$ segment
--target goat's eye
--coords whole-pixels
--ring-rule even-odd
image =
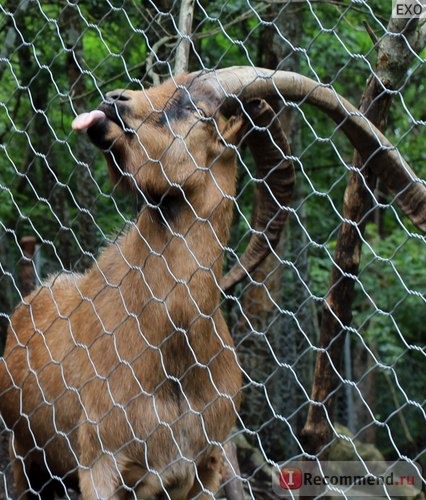
[[[207,114],[200,108],[196,108],[198,109],[194,111],[194,115],[198,118],[200,119],[204,119],[207,118]]]

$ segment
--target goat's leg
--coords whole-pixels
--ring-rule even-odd
[[[214,495],[218,490],[220,486],[222,477],[223,459],[220,449],[215,449],[212,454],[211,454],[197,465],[197,475],[193,486],[189,493],[189,498],[192,498],[196,496],[197,499],[201,499],[214,498]]]
[[[112,454],[106,453],[102,450],[104,444],[101,444],[95,425],[85,422],[80,424],[78,431],[79,457],[79,464],[78,475],[81,494],[83,500],[95,500],[104,499],[119,500],[122,496],[118,490],[121,484],[117,461]]]
[[[200,500],[215,498],[215,494],[218,490],[220,486],[221,482],[221,473],[217,470],[213,470],[209,468],[202,468],[198,470],[198,478],[196,478],[194,485],[190,491],[188,497],[191,498],[195,497]]]
[[[117,491],[120,484],[116,463],[110,455],[104,454],[99,458],[90,466],[82,466],[79,470],[79,479],[81,494],[83,500],[100,500],[98,499],[118,500],[122,498],[122,493]]]

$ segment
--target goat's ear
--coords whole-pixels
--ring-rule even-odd
[[[247,130],[246,122],[244,119],[242,114],[232,115],[226,122],[222,130],[221,134],[221,138],[224,143],[230,145],[236,145],[240,143]]]

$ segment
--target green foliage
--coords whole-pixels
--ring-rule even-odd
[[[389,366],[397,362],[400,356],[411,348],[411,344],[418,342],[423,345],[426,341],[424,326],[426,319],[426,309],[425,305],[426,283],[422,258],[425,242],[424,238],[417,234],[411,234],[401,228],[395,229],[386,239],[380,239],[375,232],[375,226],[368,225],[366,235],[368,244],[364,245],[362,265],[359,276],[360,284],[354,318],[354,324],[365,331],[365,340],[375,346],[381,362]]]
[[[17,13],[15,2],[3,2],[0,17],[0,51],[7,46],[6,37],[16,35],[13,46],[0,61],[0,237],[5,254],[0,256],[3,269],[15,275],[20,254],[17,242],[23,235],[34,234],[42,245],[45,261],[43,276],[64,267],[75,267],[80,260],[81,204],[92,214],[87,223],[93,235],[91,251],[95,254],[106,239],[112,239],[137,212],[139,200],[122,193],[110,183],[102,155],[86,143],[83,156],[84,137],[71,133],[71,122],[81,102],[88,109],[96,108],[104,92],[116,87],[144,87],[151,84],[152,70],[161,75],[170,73],[177,41],[175,27],[179,2],[172,2],[118,1],[82,0],[77,3],[79,29],[77,34],[70,26],[64,2],[27,2],[27,8]],[[401,447],[409,443],[394,414],[395,402],[387,397],[391,383],[414,440],[425,434],[420,422],[421,411],[412,401],[422,403],[425,379],[421,348],[425,343],[426,320],[424,254],[425,240],[408,225],[393,204],[385,212],[383,230],[386,238],[379,238],[376,225],[369,223],[365,236],[353,315],[353,326],[382,366],[377,383],[377,419],[389,424]],[[306,285],[319,305],[327,295],[338,229],[342,219],[342,200],[353,152],[352,147],[330,120],[314,109],[303,106],[297,111],[302,127],[300,148],[294,152],[298,156],[297,173],[299,195],[294,208],[305,226],[309,267]],[[300,46],[296,48],[302,74],[332,85],[356,105],[359,101],[376,59],[376,51],[363,23],[366,19],[379,39],[384,34],[391,7],[380,0],[368,2],[349,2],[347,7],[333,3],[311,2],[305,7]],[[257,64],[266,60],[265,54],[272,48],[264,45],[264,37],[277,15],[264,1],[251,6],[246,0],[228,1],[215,0],[196,4],[191,65],[194,69]],[[426,97],[424,71],[425,50],[416,57],[399,94],[393,100],[388,123],[389,137],[420,176],[426,177],[426,155],[424,144]],[[239,217],[232,231],[232,246],[240,254],[247,242],[254,186],[246,172],[239,181],[238,207],[245,218]],[[72,57],[78,57],[79,75],[77,79],[70,76]],[[91,194],[90,200],[82,194],[82,178]],[[11,305],[18,300],[18,292],[13,288]],[[281,33],[282,43],[290,45],[285,33]],[[386,444],[384,452],[392,454],[392,445]],[[251,167],[249,155],[243,151],[245,162]]]

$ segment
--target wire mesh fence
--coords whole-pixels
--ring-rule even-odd
[[[0,474],[0,498],[175,498],[273,498],[298,495],[282,481],[291,464],[332,462],[358,464],[408,465],[414,468],[397,494],[409,498],[424,498],[425,432],[425,259],[426,199],[425,172],[425,28],[422,2],[367,2],[274,1],[100,1],[50,2],[5,0],[0,6],[0,318]],[[361,494],[354,486],[323,485],[310,496],[348,497]],[[377,496],[390,498],[397,495],[383,484]]]

